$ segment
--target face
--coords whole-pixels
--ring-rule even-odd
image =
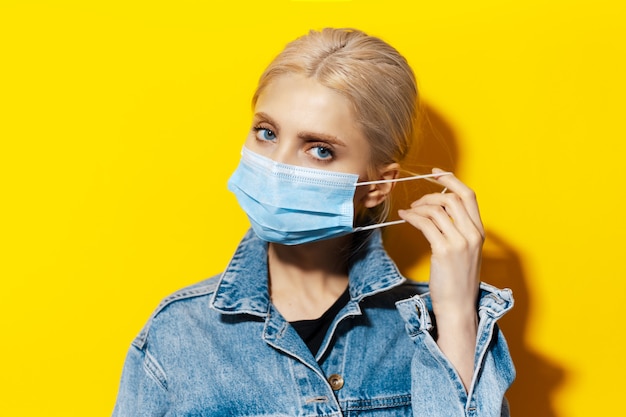
[[[369,144],[357,126],[350,102],[343,96],[313,80],[299,75],[284,75],[274,80],[267,86],[259,97],[255,107],[252,128],[246,142],[246,147],[275,161],[288,164],[347,173],[358,174],[362,180],[366,177],[370,154]]]
[[[251,130],[247,138],[245,146],[253,151],[277,162],[306,167],[354,174],[358,174],[360,181],[367,180],[370,157],[370,145],[357,125],[350,102],[347,98],[311,79],[300,75],[283,75],[274,80],[263,90],[256,103]],[[355,205],[361,205],[368,192],[368,187],[357,187],[355,198]]]

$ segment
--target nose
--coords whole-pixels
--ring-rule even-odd
[[[292,141],[284,140],[280,140],[275,146],[274,144],[271,154],[268,156],[275,162],[293,165],[297,165],[297,155],[298,151],[297,147],[290,143]]]

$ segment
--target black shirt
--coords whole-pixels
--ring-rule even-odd
[[[313,354],[316,355],[333,320],[339,312],[348,302],[350,298],[349,290],[347,289],[324,314],[317,319],[309,320],[303,320],[290,322]]]

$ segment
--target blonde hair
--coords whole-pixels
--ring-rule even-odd
[[[266,86],[279,76],[294,73],[313,78],[321,84],[344,95],[352,103],[357,123],[370,144],[372,174],[377,167],[400,161],[406,156],[412,143],[416,128],[418,94],[414,73],[403,56],[394,48],[382,40],[355,29],[342,29],[326,28],[319,31],[313,31],[287,44],[283,51],[272,61],[261,76],[252,101],[253,108]],[[384,204],[368,216],[372,220],[386,217],[389,204]]]

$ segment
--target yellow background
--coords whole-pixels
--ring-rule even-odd
[[[1,191],[0,414],[4,416],[107,416],[111,413],[126,349],[160,299],[175,290],[221,271],[248,223],[224,184],[238,161],[239,150],[249,126],[249,100],[261,70],[286,42],[312,28],[350,25],[384,38],[405,54],[415,69],[431,123],[424,133],[430,141],[415,158],[423,166],[438,165],[452,169],[477,191],[488,233],[483,271],[485,280],[515,290],[517,307],[502,323],[518,367],[518,379],[509,393],[514,415],[533,417],[619,415],[623,409],[622,379],[626,368],[623,344],[626,269],[623,252],[626,227],[623,199],[625,135],[624,118],[626,35],[624,6],[618,1],[354,1],[330,2],[302,1],[54,1],[0,1],[0,165]],[[429,274],[424,244],[399,226],[387,230],[385,237],[404,272],[421,280]],[[414,240],[416,252],[408,252],[406,240]]]

